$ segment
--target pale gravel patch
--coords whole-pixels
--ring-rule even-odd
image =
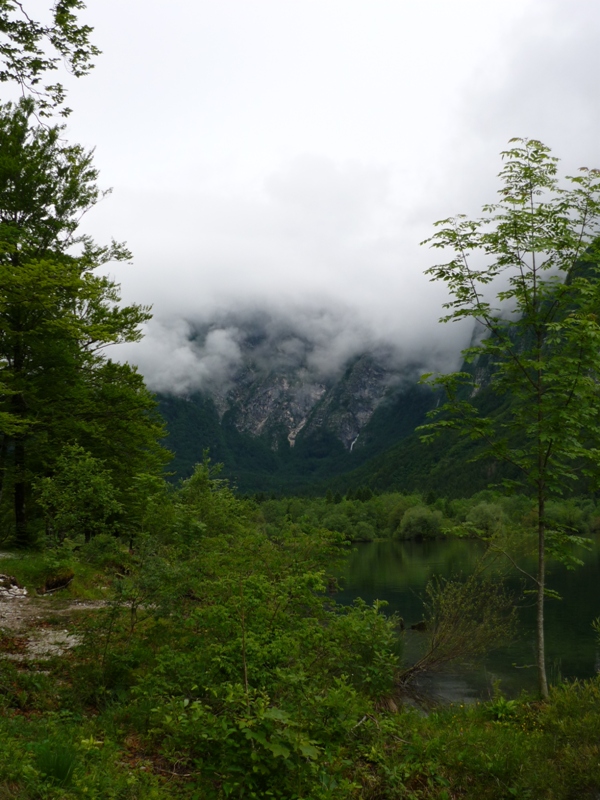
[[[81,637],[63,630],[40,627],[42,623],[50,617],[68,615],[75,611],[86,611],[98,609],[107,606],[106,601],[74,601],[59,606],[44,598],[18,597],[0,598],[0,628],[15,633],[23,632],[27,634],[26,652],[18,654],[0,653],[0,658],[16,661],[43,661],[63,654],[81,643]]]
[[[81,643],[81,637],[77,635],[71,634],[67,631],[56,631],[49,629],[38,629],[28,639],[24,653],[16,654],[8,654],[0,655],[0,657],[9,660],[22,662],[25,661],[44,661],[56,656],[60,656]]]
[[[0,598],[0,629],[7,629],[13,631],[19,631],[29,627],[44,616],[43,612],[47,612],[51,609],[41,607],[38,599],[27,597],[20,597],[16,598]]]

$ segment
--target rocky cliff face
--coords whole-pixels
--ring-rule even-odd
[[[334,384],[315,406],[306,427],[307,434],[321,428],[327,428],[340,439],[346,449],[351,451],[357,443],[362,430],[370,420],[374,412],[393,385],[397,384],[399,376],[385,367],[370,355],[362,355],[349,364],[340,380]]]
[[[277,448],[283,435],[293,447],[297,435],[303,428],[313,408],[326,393],[328,389],[327,383],[316,381],[302,366],[297,370],[289,367],[262,372],[257,369],[247,368],[237,378],[233,387],[226,395],[227,407],[235,426],[239,431],[267,438],[273,448]]]
[[[211,396],[222,418],[226,415],[238,431],[266,439],[272,448],[277,449],[285,439],[293,448],[298,438],[325,429],[336,436],[349,452],[357,444],[361,431],[369,421],[377,407],[402,378],[403,372],[386,366],[373,355],[366,354],[352,360],[342,372],[330,377],[317,376],[303,363],[280,363],[272,368],[265,368],[249,361],[234,375],[227,391],[223,393],[213,392]]]
[[[223,464],[224,474],[244,491],[296,492],[309,485],[324,484],[334,476],[350,471],[411,434],[423,421],[433,401],[432,392],[416,385],[421,369],[416,365],[398,366],[392,352],[372,346],[371,351],[350,357],[332,356],[345,348],[326,347],[304,331],[293,330],[279,322],[274,331],[271,320],[234,321],[229,325],[227,337],[219,336],[224,326],[197,331],[193,342],[214,367],[200,388],[186,395],[165,393],[158,398],[168,429],[167,446],[176,454],[171,468],[178,477],[187,477],[208,449],[212,461]],[[227,358],[216,358],[214,343],[227,339]]]

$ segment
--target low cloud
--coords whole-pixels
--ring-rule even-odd
[[[241,364],[242,356],[235,329],[215,329],[209,331],[200,343],[197,339],[193,327],[189,322],[179,319],[170,319],[148,327],[143,345],[137,347],[129,345],[123,346],[118,350],[120,357],[134,360],[144,375],[150,388],[158,392],[173,394],[185,394],[196,389],[214,389],[226,384]]]
[[[209,97],[212,112],[176,128],[186,155],[180,162],[178,145],[164,146],[151,157],[143,130],[128,140],[115,175],[128,174],[109,200],[95,211],[92,233],[100,240],[127,239],[138,267],[116,272],[126,301],[153,304],[155,316],[140,344],[120,349],[119,356],[138,364],[152,389],[179,394],[227,384],[244,362],[252,331],[262,330],[252,350],[261,370],[296,361],[316,376],[333,375],[355,354],[376,350],[398,364],[421,364],[424,370],[454,369],[473,332],[470,324],[438,324],[447,296],[444,284],[430,282],[423,271],[446,256],[417,244],[432,234],[434,220],[460,213],[477,216],[483,204],[497,199],[500,153],[513,135],[539,138],[553,148],[570,174],[580,166],[600,167],[600,115],[595,77],[600,69],[600,14],[596,4],[579,0],[517,0],[510,4],[437,3],[431,23],[437,38],[415,17],[412,36],[421,37],[412,63],[389,61],[398,51],[396,37],[405,27],[376,26],[364,57],[342,37],[321,42],[323,58],[338,49],[343,59],[308,65],[280,50],[281,76],[269,61],[255,74],[251,67],[276,40],[269,29],[268,41],[248,55],[248,62]],[[218,62],[230,66],[231,56],[252,42],[245,32],[230,51],[213,41]],[[298,82],[299,97],[288,94],[287,67]],[[318,94],[331,69],[337,76],[333,90]],[[307,37],[322,33],[302,11]],[[171,136],[172,119],[163,113],[161,137]],[[337,31],[337,15],[327,3],[332,31]],[[120,148],[124,146],[119,126],[110,126]],[[240,13],[254,16],[248,4],[239,4]],[[312,69],[312,82],[304,86],[305,69]],[[363,41],[363,23],[356,30],[356,42]],[[271,77],[281,90],[268,94]],[[264,26],[253,31],[263,43]],[[403,18],[408,12],[401,3],[396,12]],[[220,116],[224,103],[231,115]]]
[[[416,380],[420,372],[430,369],[454,368],[457,364],[457,351],[433,346],[431,341],[423,341],[420,347],[403,347],[402,341],[392,341],[367,322],[358,320],[356,310],[346,307],[317,308],[313,306],[258,311],[247,307],[213,313],[210,318],[189,320],[155,319],[148,327],[142,344],[122,346],[118,351],[118,357],[136,362],[152,390],[165,394],[188,395],[196,391],[221,394],[231,387],[233,379],[247,369],[264,374],[275,371],[303,374],[307,382],[325,383],[337,377],[352,358],[368,352],[392,370],[410,369]]]
[[[469,333],[462,326],[447,326],[442,334],[438,321],[446,295],[444,286],[431,284],[422,271],[433,259],[415,240],[408,251],[402,235],[403,207],[393,193],[391,170],[305,155],[284,164],[251,193],[177,199],[160,209],[160,221],[149,197],[133,199],[147,210],[144,239],[130,242],[138,254],[135,261],[145,263],[144,276],[133,271],[115,276],[123,283],[124,300],[153,303],[155,315],[141,344],[120,348],[119,355],[137,364],[153,390],[178,394],[226,384],[242,362],[240,352],[257,331],[262,344],[254,346],[253,357],[267,369],[293,358],[317,376],[333,376],[353,357],[367,351],[385,351],[387,359],[399,364],[419,361],[428,369],[454,365],[459,351],[468,343]],[[174,242],[167,266],[161,271],[153,249],[152,232],[176,222],[187,233]]]

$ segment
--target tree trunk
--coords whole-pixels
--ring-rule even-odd
[[[26,505],[25,457],[25,444],[24,439],[20,436],[15,437],[14,456],[15,471],[14,488],[15,535],[15,540],[17,547],[24,548],[30,545],[29,537],[27,528]]]
[[[27,491],[26,470],[26,442],[24,433],[19,433],[14,436],[14,486],[13,490],[15,522],[15,542],[18,548],[27,548],[31,543],[28,536],[26,510],[26,495]],[[22,388],[24,373],[24,349],[20,333],[16,339],[13,351],[13,373],[20,391],[16,391],[11,398],[11,410],[16,419],[24,420],[27,413],[27,404]],[[19,316],[14,326],[17,331],[22,330],[22,322]]]
[[[27,528],[26,507],[26,494],[27,490],[26,475],[26,444],[24,434],[20,433],[13,436],[14,448],[14,485],[13,489],[15,524],[15,542],[18,548],[27,548],[30,544]],[[25,418],[27,408],[25,399],[22,393],[15,393],[11,399],[12,412],[16,418]],[[21,368],[21,349],[16,347],[15,364]]]
[[[544,699],[549,697],[545,660],[544,619],[545,585],[545,520],[546,480],[548,460],[551,451],[546,452],[546,445],[542,436],[544,428],[544,391],[544,373],[540,365],[537,371],[536,392],[537,414],[537,480],[538,518],[538,563],[537,586],[537,659],[538,679],[540,696]],[[537,340],[537,349],[536,356],[539,365],[543,364],[543,351],[544,337],[543,332],[539,327],[536,334]],[[536,294],[538,288],[534,286]]]
[[[547,700],[549,693],[546,673],[545,656],[544,623],[545,579],[545,507],[544,496],[539,496],[538,501],[538,570],[537,580],[538,584],[537,595],[537,660],[539,691],[542,698]]]
[[[2,437],[2,443],[0,447],[0,506],[3,498],[6,469],[6,464],[9,440],[9,436],[5,434]]]

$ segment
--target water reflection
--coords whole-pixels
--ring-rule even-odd
[[[344,576],[344,589],[336,598],[339,602],[350,603],[358,596],[371,603],[376,599],[387,601],[390,611],[397,611],[409,626],[422,618],[424,589],[428,581],[435,575],[449,578],[470,574],[482,552],[481,544],[471,541],[449,539],[423,542],[400,542],[390,541],[358,544],[349,557]],[[600,615],[600,539],[596,538],[591,551],[579,554],[585,564],[571,572],[558,563],[549,568],[549,586],[562,596],[563,600],[548,600],[546,606],[546,635],[547,665],[550,679],[555,683],[563,678],[588,678],[597,673],[600,666],[600,653],[591,622]],[[458,700],[471,699],[488,694],[494,681],[500,681],[501,689],[511,696],[524,689],[536,691],[535,656],[535,611],[533,598],[525,601],[519,609],[520,624],[518,636],[511,645],[488,655],[477,669],[457,669],[454,674],[435,678],[437,691],[447,699]],[[406,657],[409,661],[421,644],[420,634],[408,632],[406,644]],[[509,584],[518,592],[522,584],[520,577],[509,577]]]

